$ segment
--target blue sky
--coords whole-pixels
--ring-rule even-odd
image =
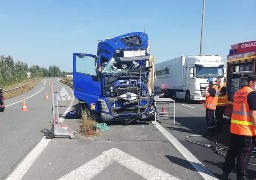
[[[104,0],[0,0],[0,5],[1,9],[0,14],[0,55],[8,56],[12,56],[16,61],[19,60],[26,63],[30,66],[35,65],[48,68],[51,65],[59,66],[62,71],[72,71],[72,52],[82,52],[96,54],[97,46],[97,40],[103,40],[103,39],[135,31],[145,31],[149,35],[151,46],[151,52],[155,57],[156,63],[183,55],[199,55],[202,8],[202,0]],[[256,0],[206,0],[205,19],[203,42],[203,54],[219,54],[225,62],[231,44],[248,41],[256,40]]]

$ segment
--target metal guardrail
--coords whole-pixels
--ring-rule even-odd
[[[16,87],[15,87],[11,89],[3,90],[4,93],[9,92],[10,92],[20,89],[24,88],[26,86],[32,82],[32,81],[29,82],[23,85]]]
[[[73,83],[71,82],[66,81],[62,79],[59,80],[59,81],[64,84],[68,86],[73,89]]]
[[[11,92],[16,90],[21,89],[28,85],[29,84],[33,82],[31,81],[27,83],[20,86],[5,90],[3,90],[4,93]],[[60,82],[62,82],[62,83],[67,85],[73,89],[73,83],[66,81],[61,79]]]

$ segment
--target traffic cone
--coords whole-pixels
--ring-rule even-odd
[[[48,93],[45,94],[45,99],[48,100]]]
[[[24,98],[23,100],[22,109],[21,110],[25,112],[29,110],[28,109]]]

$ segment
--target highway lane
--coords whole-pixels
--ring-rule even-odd
[[[73,140],[66,138],[54,138],[35,161],[31,167],[24,176],[23,179],[72,179],[76,178],[87,179],[134,179],[160,179],[167,176],[169,177],[183,179],[191,179],[191,177],[198,180],[203,179],[202,177],[171,143],[157,130],[153,124],[140,122],[128,125],[124,125],[120,123],[107,123],[112,130],[104,132],[99,137],[82,137],[80,136]],[[69,123],[76,120],[65,120],[64,123]],[[173,157],[175,157],[175,161],[173,163]],[[75,126],[79,126],[78,122]]]
[[[202,135],[206,133],[207,128],[205,118],[205,109],[202,104],[192,103],[188,104],[180,101],[176,101],[176,125],[173,124],[172,121],[162,121],[161,125],[180,141],[183,145],[201,161],[209,170],[213,172],[216,177],[222,172],[221,169],[224,158],[216,153],[211,149],[187,142],[185,138],[190,135]],[[216,133],[215,138],[220,146],[224,147],[228,145],[229,133],[229,124],[225,122],[224,128],[222,133]],[[215,146],[215,141],[212,139],[200,137],[194,137],[189,139],[202,144],[210,144]],[[255,166],[249,166],[248,171],[249,175],[254,179],[256,179]],[[234,172],[229,175],[232,180],[236,178]],[[224,155],[227,151],[221,151]],[[251,161],[255,163],[255,158]]]
[[[177,148],[164,137],[161,132],[158,131],[152,123],[140,123],[123,126],[122,124],[115,123],[110,125],[112,131],[104,132],[100,137],[86,138],[78,138],[74,140],[66,139],[60,139],[56,138],[51,140],[49,144],[39,156],[24,176],[23,179],[58,179],[66,176],[79,177],[85,178],[85,172],[89,172],[89,178],[100,179],[149,179],[149,175],[154,179],[160,178],[166,175],[182,179],[203,179],[202,177],[182,155]],[[75,176],[70,175],[67,173],[75,171]],[[144,169],[139,170],[133,167],[144,167]],[[102,156],[105,157],[99,161],[97,159]],[[156,172],[155,175],[150,175],[151,172]],[[88,165],[89,162],[93,162],[92,165]],[[97,167],[102,167],[102,169],[98,169]],[[105,156],[103,155],[110,154],[109,156]],[[111,154],[112,152],[116,152],[112,155]],[[64,123],[68,121],[69,120],[65,120]],[[124,153],[127,155],[120,155]],[[131,160],[135,158],[138,160]],[[79,168],[82,169],[80,173]],[[109,157],[111,162],[108,161]],[[132,164],[129,166],[126,164]],[[210,175],[208,179],[212,176]]]
[[[52,114],[51,107],[52,107],[51,92],[53,80],[42,80],[37,86],[28,92],[14,98],[5,101],[6,107],[5,112],[0,113],[0,155],[0,179],[2,179],[8,175],[38,143],[42,139],[43,135],[40,131],[44,128],[50,128],[49,122],[52,118]],[[28,110],[29,111],[25,112],[21,111],[24,97]],[[48,93],[49,99],[45,101],[45,93]]]
[[[105,179],[139,179],[145,179],[146,176],[152,172],[159,170],[159,173],[152,175],[152,179],[160,179],[161,175],[166,173],[180,179],[190,179],[193,177],[198,180],[203,179],[169,141],[150,123],[143,123],[124,125],[117,123],[108,126],[112,129],[106,132],[103,132],[101,136],[88,138],[76,138],[75,140],[54,138],[28,171],[23,178],[24,180],[35,179],[58,179],[63,177],[70,172],[80,168],[91,161],[95,162],[88,167],[82,168],[81,172],[76,171],[76,177],[85,178],[86,173],[91,173],[87,176],[96,180]],[[121,161],[114,158],[121,156],[118,152],[113,155],[109,155],[114,162],[109,165],[105,157],[101,161],[95,160],[103,155],[117,150],[129,155],[124,155]],[[170,161],[169,157],[175,157],[179,163]],[[136,169],[141,168],[141,164],[143,164],[144,170],[141,170],[139,175]],[[131,164],[131,166],[121,165],[121,162]],[[90,174],[95,171],[95,176]],[[132,160],[131,156],[138,160]],[[99,168],[103,166],[103,169]]]
[[[105,156],[114,152],[121,152],[125,153],[124,157],[129,160],[132,156],[138,159],[133,162],[131,161],[133,167],[144,164],[145,169],[149,167],[156,171],[159,170],[160,174],[166,173],[171,175],[180,179],[204,179],[199,174],[192,166],[182,155],[176,147],[169,142],[151,123],[140,123],[123,126],[122,124],[115,123],[109,125],[112,131],[103,132],[101,136],[92,138],[78,137],[74,140],[66,138],[56,138],[50,141],[49,145],[47,146],[24,176],[23,179],[58,179],[66,176],[69,172],[74,171],[77,173],[76,169],[86,165],[87,169],[85,168],[83,173],[88,172],[96,172],[92,179],[144,179],[148,173],[144,173],[140,174],[130,166],[119,164],[126,161],[124,160],[119,161],[117,160],[111,161],[110,166],[108,161],[104,160],[100,162],[96,159],[101,157],[114,159],[122,154]],[[205,110],[201,104],[188,104],[181,102],[176,102],[176,125],[174,125],[172,120],[162,121],[160,124],[174,136],[208,168],[217,178],[221,171],[221,164],[224,159],[210,150],[188,142],[185,139],[187,135],[196,134],[203,134],[206,132],[205,115]],[[20,160],[16,158],[16,162],[12,164],[10,170],[21,161],[37,143],[32,143],[25,142],[30,145],[22,154],[18,152]],[[41,126],[33,133],[38,134],[38,142],[43,138],[39,131],[47,126],[49,128],[48,122],[43,121]],[[76,129],[79,125],[79,120],[65,120],[64,123],[73,124]],[[204,138],[197,138],[198,141],[204,143],[210,143],[210,141]],[[250,168],[250,175],[255,174],[251,166]],[[51,118],[51,110],[50,113],[42,113]],[[227,137],[218,139],[221,141],[227,141]],[[91,160],[95,166],[89,166],[88,164]],[[38,104],[39,100],[35,99],[34,104]],[[225,133],[217,136],[218,137],[226,136]],[[102,171],[94,167],[103,167]],[[47,105],[45,112],[50,110]],[[20,110],[20,105],[15,109]],[[234,173],[230,177],[235,178]],[[63,108],[60,113],[65,112]],[[58,85],[59,89],[63,85]],[[41,87],[37,87],[39,92]],[[44,97],[44,92],[40,94]],[[92,173],[88,175],[92,178]],[[95,170],[87,170],[91,168]]]

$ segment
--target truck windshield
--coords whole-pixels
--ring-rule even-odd
[[[199,78],[217,77],[223,77],[224,75],[224,69],[223,69],[224,67],[223,66],[217,67],[210,67],[196,66],[196,77]]]
[[[103,67],[102,73],[117,74],[123,73],[122,70],[123,69],[118,69],[116,65],[116,62],[113,57],[109,62],[105,63],[104,62],[102,69]]]

